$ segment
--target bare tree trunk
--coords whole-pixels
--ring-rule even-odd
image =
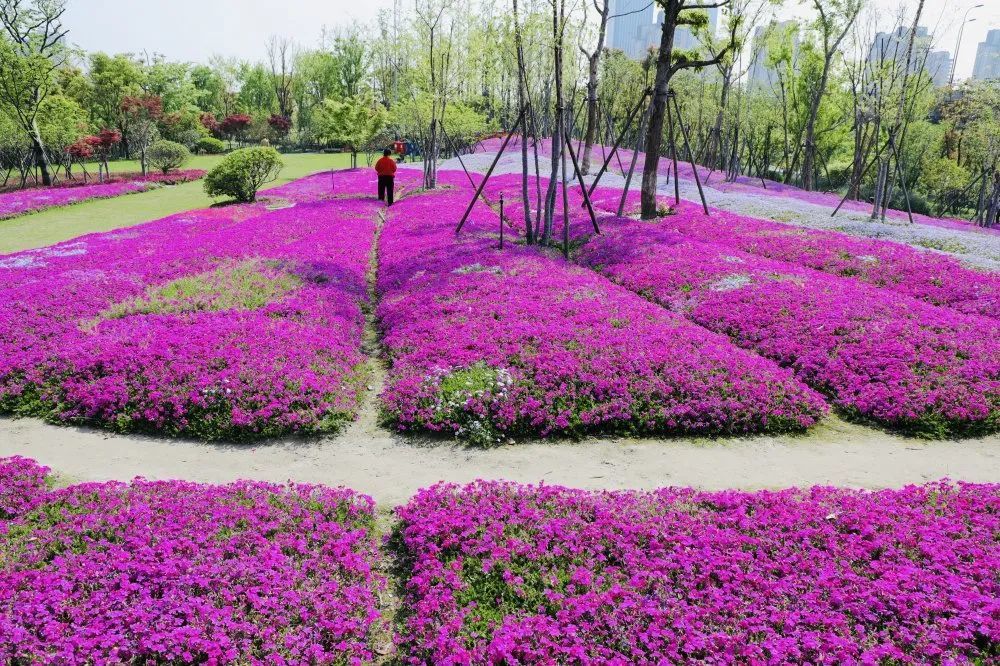
[[[529,115],[526,111],[523,121],[521,141],[522,175],[522,200],[525,225],[526,243],[530,245],[534,242],[534,238],[529,189],[529,163],[527,142],[529,121],[528,120]],[[518,94],[519,106],[523,111],[526,105],[530,103],[530,93],[528,85],[522,38],[519,21],[517,0],[513,0],[514,24],[514,36],[516,49],[518,69]]]
[[[822,73],[819,84],[810,99],[805,130],[805,136],[802,157],[802,178],[803,190],[812,191],[815,187],[815,166],[817,148],[815,143],[816,139],[816,126],[820,104],[827,85],[832,58],[832,54],[825,56]]]
[[[904,125],[910,64],[912,60],[916,31],[921,17],[924,4],[924,0],[919,0],[918,5],[910,31],[907,42],[906,58],[904,64],[902,83],[895,121],[889,132],[889,142],[895,141],[900,128]],[[886,191],[881,195],[882,205],[882,218],[884,219],[891,195],[889,189],[893,181],[892,177],[886,179],[882,186]],[[885,162],[887,175],[890,172],[889,166],[894,156],[886,150]],[[901,151],[904,138],[900,136],[898,145],[896,144],[897,154]]]
[[[721,135],[725,112],[730,92],[732,68],[730,67],[724,71],[722,79],[722,89],[720,95],[720,107],[717,113],[715,121],[710,133],[705,161],[706,166],[711,169],[723,169],[723,151]]]
[[[672,4],[664,8],[665,12],[657,63],[653,94],[646,137],[644,168],[641,184],[641,219],[654,219],[657,213],[656,206],[657,172],[662,142],[664,123],[667,107],[670,80],[672,73],[670,67],[677,11]]]
[[[595,138],[598,116],[598,77],[600,58],[603,50],[610,6],[610,0],[604,0],[603,7],[594,0],[594,7],[598,10],[600,17],[600,22],[597,43],[593,52],[589,53],[584,52],[588,59],[587,108],[587,114],[583,154],[580,168],[582,175],[587,175],[590,171],[593,146]]]
[[[35,162],[42,174],[42,184],[49,187],[52,183],[52,180],[49,168],[49,163],[48,158],[40,132],[36,121],[32,120],[31,125],[32,127],[31,140],[33,148]]]
[[[562,51],[563,47],[560,20],[560,7],[562,0],[552,0],[553,14],[553,20],[552,24],[555,73],[555,111],[553,120],[554,126],[552,133],[550,176],[545,205],[545,224],[543,234],[543,243],[551,242],[554,225],[554,217],[560,161],[560,156],[562,152],[562,135],[564,108],[562,85]]]

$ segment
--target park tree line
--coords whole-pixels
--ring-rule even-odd
[[[371,26],[343,25],[316,35],[274,36],[262,45],[259,60],[242,60],[217,56],[204,63],[175,62],[159,55],[83,52],[73,46],[72,27],[64,22],[65,0],[0,0],[0,166],[24,183],[72,177],[74,165],[131,157],[147,168],[147,150],[160,139],[200,152],[217,152],[265,142],[285,151],[335,149],[366,155],[400,138],[414,143],[424,158],[424,184],[434,188],[438,160],[472,148],[480,138],[508,130],[552,142],[553,149],[540,159],[533,142],[520,142],[524,170],[552,177],[547,191],[523,191],[530,216],[529,240],[552,241],[558,181],[568,136],[580,172],[594,174],[605,154],[594,147],[618,144],[645,152],[643,215],[655,215],[656,163],[674,150],[701,165],[709,179],[760,178],[870,201],[876,217],[891,207],[935,214],[964,214],[995,220],[999,203],[1000,91],[995,81],[935,87],[925,62],[930,44],[913,36],[924,9],[924,0],[912,0],[893,15],[879,15],[872,0],[783,0],[809,11],[801,21],[776,22],[773,17],[782,0],[654,0],[665,19],[658,42],[639,60],[606,45],[613,16],[608,0],[506,0],[500,3],[418,0],[382,12]],[[695,48],[675,48],[678,28],[694,35]],[[873,50],[875,26],[899,36]],[[720,10],[719,25],[710,30],[707,11]]]

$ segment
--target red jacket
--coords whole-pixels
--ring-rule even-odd
[[[394,176],[397,170],[397,163],[392,157],[384,156],[376,162],[375,167],[376,173],[380,176]]]

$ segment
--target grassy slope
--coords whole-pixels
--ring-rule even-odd
[[[130,226],[183,211],[210,206],[215,201],[204,194],[201,180],[176,186],[109,199],[101,199],[27,215],[0,222],[0,254],[45,246],[85,234]],[[284,154],[285,166],[277,181],[266,187],[276,186],[324,169],[348,167],[350,158],[348,154],[310,154]],[[220,160],[222,156],[196,156],[184,168],[209,169]],[[111,164],[112,171],[138,171],[138,163],[122,161]],[[359,166],[365,166],[364,158],[359,155]]]

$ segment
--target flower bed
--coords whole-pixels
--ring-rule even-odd
[[[87,483],[47,493],[36,506],[0,523],[0,659],[5,663],[59,664],[110,663],[234,664],[254,663],[319,664],[359,663],[373,659],[372,635],[378,628],[377,591],[384,583],[375,572],[379,543],[373,532],[375,517],[373,500],[348,490],[299,485],[280,486],[256,482],[240,482],[223,486],[137,480],[132,483]],[[0,494],[8,494],[6,465],[0,460]]]
[[[18,456],[7,458],[0,458],[0,522],[23,514],[35,507],[47,491],[46,478],[50,468],[39,465],[36,461]]]
[[[242,438],[334,430],[355,415],[365,376],[360,348],[363,323],[361,305],[366,298],[365,276],[374,232],[375,205],[370,201],[332,200],[269,211],[261,204],[192,211],[117,232],[92,235],[52,247],[0,257],[0,411],[36,415],[56,420],[98,424],[119,430],[142,430],[204,438]]]
[[[111,198],[149,190],[160,184],[176,184],[198,179],[204,176],[205,172],[201,170],[187,170],[168,174],[151,173],[146,176],[139,174],[117,174],[103,183],[72,182],[52,187],[31,188],[0,193],[0,220],[27,214],[50,208],[70,205],[98,198]]]
[[[1000,555],[995,536],[1000,528],[1000,486],[939,484],[873,492],[821,488],[755,493],[666,489],[648,493],[593,493],[548,486],[534,487],[495,482],[480,482],[464,487],[442,485],[421,492],[397,513],[402,521],[395,539],[410,570],[405,595],[410,608],[400,642],[411,663],[900,663],[992,663],[1000,654]]]
[[[835,275],[853,278],[876,286],[890,289],[932,304],[946,306],[962,312],[1000,318],[1000,275],[967,268],[950,256],[916,249],[900,243],[857,238],[841,233],[760,220],[717,209],[708,218],[696,204],[682,202],[675,214],[662,218],[664,224],[694,238],[719,244],[753,254],[801,265]],[[638,212],[638,193],[630,194],[627,211]]]
[[[714,331],[727,334],[737,344],[793,369],[801,380],[824,393],[847,414],[922,436],[940,437],[1000,431],[1000,324],[992,319],[961,314],[851,280],[744,253],[722,245],[694,241],[660,224],[618,219],[580,251],[578,260],[630,288]]]
[[[795,431],[812,425],[826,409],[820,398],[770,362],[736,348],[727,341],[649,303],[597,275],[531,249],[509,245],[501,252],[496,249],[497,215],[480,203],[460,236],[453,229],[472,194],[462,174],[440,174],[452,189],[405,198],[391,208],[379,242],[378,315],[392,365],[383,399],[388,416],[400,428],[454,433],[482,444],[524,435],[580,435],[587,432],[652,433],[731,433]]]

